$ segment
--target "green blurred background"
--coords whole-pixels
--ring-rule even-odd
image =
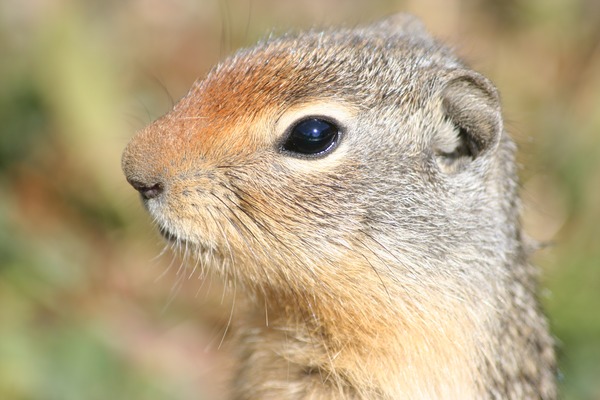
[[[526,229],[532,236],[550,245],[535,256],[542,269],[543,301],[556,336],[562,376],[561,388],[564,399],[600,399],[600,2],[596,0],[429,0],[413,1],[171,0],[76,1],[64,0],[3,0],[0,4],[0,399],[220,399],[231,360],[227,346],[219,346],[230,307],[219,284],[176,273],[182,263],[168,253],[161,256],[162,243],[120,171],[120,152],[135,131],[167,111],[217,60],[269,33],[313,25],[360,24],[404,9],[420,16],[435,35],[452,44],[477,69],[491,78],[501,89],[508,128],[519,143]]]

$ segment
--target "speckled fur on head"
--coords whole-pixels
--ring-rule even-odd
[[[241,363],[233,385],[233,399],[546,398],[555,398],[553,344],[535,297],[534,269],[528,264],[520,225],[513,143],[504,131],[497,91],[487,79],[467,67],[446,48],[431,38],[417,20],[403,14],[363,28],[308,32],[272,39],[240,52],[220,64],[166,115],[133,137],[122,158],[126,178],[146,197],[145,205],[166,235],[196,249],[203,264],[232,280],[248,294],[249,315],[236,321]],[[288,127],[308,116],[328,117],[340,126],[341,138],[334,151],[322,157],[308,158],[281,151]]]

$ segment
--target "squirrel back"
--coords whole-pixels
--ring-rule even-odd
[[[233,390],[235,399],[382,398],[556,398],[553,342],[535,296],[535,269],[527,262],[528,249],[520,226],[514,144],[504,130],[498,93],[490,81],[464,64],[448,48],[433,40],[415,17],[398,15],[366,27],[285,35],[240,51],[220,64],[166,115],[137,134],[127,146],[122,165],[129,182],[138,190],[164,236],[176,246],[193,250],[204,267],[217,271],[236,287],[236,296],[246,293],[248,312],[236,321],[240,363]]]

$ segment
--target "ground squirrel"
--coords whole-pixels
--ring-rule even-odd
[[[233,399],[379,399],[556,398],[553,342],[535,296],[535,270],[527,261],[529,250],[520,228],[514,144],[504,131],[498,94],[488,79],[470,69],[447,48],[434,40],[414,17],[398,15],[364,27],[283,35],[238,52],[221,63],[167,114],[137,134],[125,150],[122,163],[127,180],[138,190],[164,237],[196,254],[200,264],[221,274],[251,306],[238,323],[239,368],[232,384]]]

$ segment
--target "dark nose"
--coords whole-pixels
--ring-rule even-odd
[[[128,180],[128,181],[141,195],[145,199],[150,199],[158,197],[164,190],[164,186],[161,182],[151,183],[142,182],[137,180]]]

